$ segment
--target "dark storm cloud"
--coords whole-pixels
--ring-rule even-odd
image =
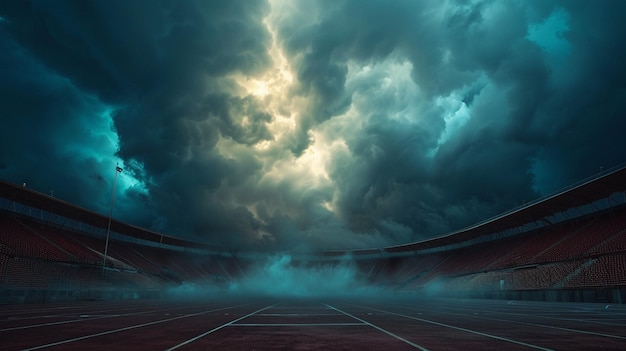
[[[555,63],[555,84],[559,89],[555,92],[545,115],[546,122],[553,136],[546,148],[546,163],[551,163],[558,173],[569,181],[585,176],[601,167],[607,168],[625,159],[626,141],[620,132],[626,124],[624,113],[626,106],[626,67],[621,63],[626,55],[626,49],[622,43],[626,40],[626,23],[622,20],[626,14],[626,3],[618,1],[606,1],[602,7],[597,7],[583,1],[577,2],[567,2],[562,6],[569,12],[570,30],[562,35],[571,45],[570,59]]]
[[[82,123],[81,117],[89,117],[94,125],[100,124],[106,127],[107,121],[101,115],[107,111],[91,96],[87,95],[76,89],[64,78],[50,72],[32,58],[10,39],[4,36],[0,38],[1,61],[0,102],[3,107],[3,125],[0,142],[0,158],[4,175],[19,183],[24,182],[46,193],[56,190],[58,195],[67,197],[74,202],[83,202],[88,199],[81,194],[66,192],[70,186],[79,184],[87,188],[104,191],[102,181],[97,175],[96,165],[99,152],[110,147],[105,135],[89,135],[90,126]],[[39,168],[44,162],[49,165],[45,172]],[[91,144],[91,148],[80,150],[84,143]],[[63,182],[50,182],[55,178],[64,179]],[[59,128],[65,123],[70,128]],[[67,173],[68,168],[73,170]]]
[[[0,5],[0,61],[0,99],[3,107],[0,176],[15,182],[27,181],[43,192],[53,191],[64,199],[104,212],[108,206],[115,159],[124,162],[120,200],[115,207],[121,219],[190,238],[235,246],[258,245],[336,247],[381,246],[440,235],[508,209],[626,160],[625,118],[626,102],[624,55],[626,4],[622,1],[450,1],[345,1],[132,1],[5,2]],[[273,79],[266,92],[255,95],[243,87],[270,73]],[[288,69],[294,80],[278,92],[280,70]],[[283,54],[287,63],[278,63],[274,46]]]
[[[3,160],[14,172],[6,174],[15,181],[34,177],[42,169],[59,169],[45,180],[38,176],[37,185],[54,187],[69,200],[102,210],[108,202],[104,193],[111,183],[107,165],[79,166],[71,154],[65,156],[73,162],[64,164],[62,157],[65,148],[98,148],[99,141],[88,137],[90,128],[102,130],[96,123],[108,123],[99,113],[110,112],[119,140],[119,151],[114,143],[95,152],[98,158],[113,156],[114,152],[129,163],[131,174],[141,177],[153,197],[164,201],[163,205],[150,204],[166,222],[186,211],[182,208],[207,201],[191,195],[214,189],[238,167],[211,151],[220,133],[248,145],[271,137],[262,123],[272,118],[251,101],[231,96],[219,86],[218,78],[230,73],[252,74],[267,65],[266,43],[268,34],[261,21],[268,8],[263,2],[170,2],[137,1],[89,2],[24,2],[4,3],[0,10],[3,16],[2,39],[6,49],[4,71],[6,119],[4,131],[20,140],[3,140],[6,152],[20,150],[20,154]],[[82,187],[74,187],[60,180],[68,172],[81,180]],[[245,128],[233,123],[232,117],[247,114],[251,122]],[[136,209],[127,208],[126,218],[132,218],[146,203],[139,202]],[[171,197],[178,198],[179,208],[170,208],[166,201]],[[86,178],[102,182],[110,184],[84,184]],[[85,189],[83,198],[70,189]],[[159,218],[141,224],[162,223]],[[241,210],[234,206],[232,217]],[[166,191],[170,194],[164,198],[158,194]],[[196,219],[205,218],[207,214],[197,214]],[[23,140],[26,135],[35,141]]]
[[[318,66],[325,59],[335,75],[351,60],[363,65],[379,62],[394,56],[403,56],[412,63],[412,76],[427,104],[459,92],[472,116],[455,135],[438,147],[432,159],[425,158],[443,131],[443,111],[424,122],[435,128],[429,132],[422,126],[405,125],[391,120],[392,108],[386,110],[376,97],[380,92],[373,88],[369,97],[372,101],[359,110],[361,122],[367,124],[366,128],[351,128],[346,139],[351,151],[350,157],[335,157],[333,179],[338,188],[340,212],[355,229],[366,233],[377,228],[382,218],[410,226],[417,235],[427,236],[455,229],[512,207],[597,172],[603,164],[615,165],[625,160],[625,141],[616,134],[626,123],[621,115],[624,110],[624,66],[618,64],[623,58],[624,23],[617,23],[624,12],[624,2],[610,1],[592,5],[585,2],[454,2],[446,9],[436,2],[408,2],[346,1],[332,3],[327,12],[321,10],[313,24],[299,28],[294,24],[306,22],[296,18],[283,20],[283,40],[293,55],[302,54],[298,70],[301,79],[308,79],[302,72],[318,71],[317,77],[327,77],[328,68]],[[528,39],[529,27],[540,23],[560,11],[566,11],[570,20],[562,32],[548,33],[568,41],[573,51],[562,61],[553,63],[549,44]],[[344,101],[345,90],[328,88],[318,84],[315,91],[327,102]],[[362,83],[380,87],[382,82]],[[344,82],[345,76],[334,80]]]

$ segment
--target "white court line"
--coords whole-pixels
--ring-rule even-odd
[[[517,324],[532,326],[543,328],[553,329],[571,332],[586,334],[597,336],[619,339],[626,340],[626,337],[622,336],[594,332],[576,329],[561,327],[538,324],[526,322],[515,321],[504,319],[480,316],[472,316],[447,312],[440,312],[442,313],[454,315],[465,316],[482,319],[497,321],[501,321],[510,323]]]
[[[130,330],[142,327],[166,322],[195,316],[236,307],[246,306],[244,305],[236,305],[222,308],[205,311],[176,317],[131,326],[107,331],[99,333],[87,335],[80,337],[69,339],[25,349],[22,351],[27,351],[40,349],[64,344],[100,336],[116,333],[122,331]]]
[[[49,318],[70,317],[75,316],[79,312],[83,312],[79,314],[87,314],[91,315],[98,314],[102,314],[106,313],[110,315],[112,312],[117,311],[132,310],[137,308],[135,307],[113,308],[92,310],[88,309],[87,310],[83,309],[87,306],[76,307],[80,310],[78,311],[67,311],[72,313],[53,314],[41,315],[42,312],[47,311],[43,309],[37,314],[38,311],[35,310],[26,314],[32,315],[28,316],[14,317],[14,315],[8,315],[4,318],[0,318],[0,322],[13,321],[17,321],[33,319]],[[143,306],[146,308],[159,306],[157,304],[153,306]]]
[[[395,334],[375,325],[355,316],[327,304],[323,304],[325,305],[329,308],[330,308],[350,317],[351,317],[367,325],[395,338],[408,344],[423,351],[427,351],[429,350],[421,346],[411,342]]]
[[[357,326],[368,325],[364,323],[236,323],[229,326],[234,327],[292,327],[303,327],[324,326]]]
[[[154,312],[155,311],[149,311],[147,312],[132,313],[126,314],[114,315],[97,317],[89,318],[84,318],[62,321],[52,322],[36,324],[23,326],[6,328],[0,329],[0,332],[19,330],[34,328],[48,326],[64,324],[80,322],[90,321],[109,318],[113,318],[123,316],[136,315],[145,313]]]
[[[208,331],[193,338],[187,340],[166,350],[166,351],[170,351],[186,345],[214,332],[223,328],[231,325],[237,322],[264,310],[268,309],[276,305],[277,304],[267,306],[254,312],[248,314],[244,316],[231,321],[227,323],[223,324]]]
[[[180,307],[163,310],[155,310],[139,312],[121,314],[117,314],[95,317],[92,318],[88,317],[76,319],[62,321],[43,323],[37,324],[6,328],[0,329],[0,332],[19,330],[41,327],[71,323],[84,322],[103,319],[129,316],[138,315],[156,312],[160,312],[171,311],[179,309],[189,308],[189,305],[184,307]],[[65,317],[63,315],[59,315],[57,318]]]
[[[59,306],[44,308],[29,307],[8,309],[0,313],[0,318],[2,318],[16,314],[18,315],[33,314],[39,314],[45,311],[64,310],[77,309],[81,309],[87,307],[87,306],[92,307],[102,307],[102,305],[97,305],[97,306],[85,304],[80,304],[76,302],[77,305],[73,306],[68,305],[66,306]]]
[[[256,314],[256,316],[337,316],[337,314],[335,313],[258,313],[260,314]]]
[[[434,321],[411,316],[405,315],[398,313],[386,311],[365,306],[360,306],[354,305],[354,306],[368,309],[389,314],[407,318],[427,323],[462,331],[483,336],[495,339],[512,343],[529,347],[536,349],[547,351],[553,351],[552,349],[546,348],[540,346],[502,337],[464,328],[451,325]]]
[[[557,317],[553,317],[545,315],[541,315],[532,313],[519,313],[498,311],[497,309],[493,309],[483,310],[478,307],[474,308],[470,308],[457,306],[438,306],[438,308],[449,309],[456,311],[462,311],[484,313],[486,312],[495,314],[517,316],[536,318],[564,321],[577,322],[583,322],[604,325],[626,326],[626,324],[620,323],[608,322],[607,319],[602,319],[602,321],[597,321],[586,319],[571,318]],[[594,314],[610,316],[617,316],[614,314],[609,315],[596,312],[589,312],[589,314]],[[399,307],[404,307],[404,305],[392,305]],[[575,312],[578,313],[587,313],[585,312]]]
[[[525,301],[511,300],[505,303],[498,303],[472,302],[471,304],[477,308],[484,309],[485,306],[499,310],[503,308],[511,310],[516,310],[520,313],[534,314],[549,311],[555,313],[581,313],[590,314],[595,313],[604,315],[608,314],[621,316],[626,315],[626,310],[623,306],[611,304],[583,303],[553,302]],[[467,307],[467,303],[456,302],[457,305]],[[612,307],[607,310],[606,306]],[[450,305],[448,302],[443,304]]]

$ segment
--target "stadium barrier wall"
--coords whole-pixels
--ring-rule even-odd
[[[4,288],[0,290],[0,304],[44,303],[62,302],[85,301],[117,300],[157,299],[162,297],[162,292],[159,290],[129,290],[109,289],[105,290],[99,289],[65,290],[43,289],[36,289]]]
[[[609,303],[618,304],[626,304],[626,287],[612,287],[610,288],[579,288],[557,289],[521,290],[511,290],[503,291],[497,290],[485,291],[447,292],[440,295],[441,297],[464,298],[489,299],[530,301],[559,302]]]

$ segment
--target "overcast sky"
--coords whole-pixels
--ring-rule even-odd
[[[355,0],[301,1],[279,0],[169,1],[0,1],[0,177],[108,215],[116,163],[125,169],[118,178],[114,216],[131,223],[189,239],[243,248],[365,248],[407,243],[448,233],[559,189],[626,160],[626,1],[589,0],[425,1]]]

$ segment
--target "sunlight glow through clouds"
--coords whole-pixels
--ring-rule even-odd
[[[244,88],[245,94],[255,96],[265,110],[272,116],[272,120],[266,124],[273,137],[273,140],[264,140],[254,145],[253,152],[262,157],[266,153],[268,153],[266,161],[273,164],[267,166],[269,170],[267,176],[276,179],[288,177],[300,178],[298,182],[302,187],[318,187],[330,180],[326,171],[326,162],[329,156],[326,146],[322,144],[324,138],[317,132],[311,131],[312,144],[298,158],[292,155],[282,160],[273,160],[270,154],[280,148],[287,137],[296,130],[296,121],[298,111],[302,110],[307,103],[304,99],[292,95],[290,91],[296,82],[290,64],[281,49],[277,41],[276,32],[272,27],[271,15],[264,20],[267,30],[271,33],[272,44],[268,52],[273,62],[272,67],[262,74],[255,77],[234,77],[237,84]],[[232,145],[219,149],[221,150],[232,149]]]
[[[264,140],[254,146],[258,150],[267,150],[272,148],[273,144],[280,143],[285,136],[296,128],[295,117],[292,112],[294,106],[293,105],[297,103],[297,99],[290,99],[289,92],[294,83],[294,75],[287,59],[281,50],[277,42],[276,33],[272,27],[268,16],[264,21],[267,29],[270,33],[272,38],[272,44],[268,53],[271,58],[273,63],[272,67],[262,74],[255,77],[250,77],[236,76],[234,79],[238,85],[244,88],[244,95],[251,95],[257,98],[266,111],[272,116],[272,120],[267,124],[268,129],[272,134],[275,140]]]
[[[215,149],[224,157],[243,163],[248,159],[254,159],[260,162],[263,171],[261,177],[252,177],[247,180],[250,187],[249,193],[237,195],[239,201],[254,217],[256,221],[266,224],[264,212],[273,215],[285,215],[295,218],[300,215],[298,205],[309,197],[314,198],[317,205],[326,211],[333,212],[332,188],[333,184],[326,170],[331,156],[331,147],[335,141],[327,139],[321,131],[309,130],[311,145],[298,156],[288,148],[297,130],[300,116],[311,104],[307,96],[298,96],[294,92],[299,84],[292,66],[286,57],[278,40],[272,21],[276,19],[277,13],[270,13],[263,21],[271,37],[271,44],[268,48],[268,54],[271,59],[270,67],[265,71],[253,76],[233,75],[228,79],[239,88],[237,94],[242,98],[253,98],[258,102],[259,108],[271,116],[271,120],[264,123],[271,135],[271,139],[259,141],[253,145],[243,145],[230,138],[220,137]],[[301,194],[300,199],[291,200],[287,197],[270,197],[258,195],[259,200],[249,200],[251,192],[255,192],[259,189],[274,189],[281,192],[292,192]],[[274,241],[273,235],[261,230],[257,236]],[[251,116],[242,118],[239,122],[242,127],[253,122]],[[228,185],[223,185],[223,191],[227,193]],[[263,208],[263,213],[259,213],[259,208]]]

